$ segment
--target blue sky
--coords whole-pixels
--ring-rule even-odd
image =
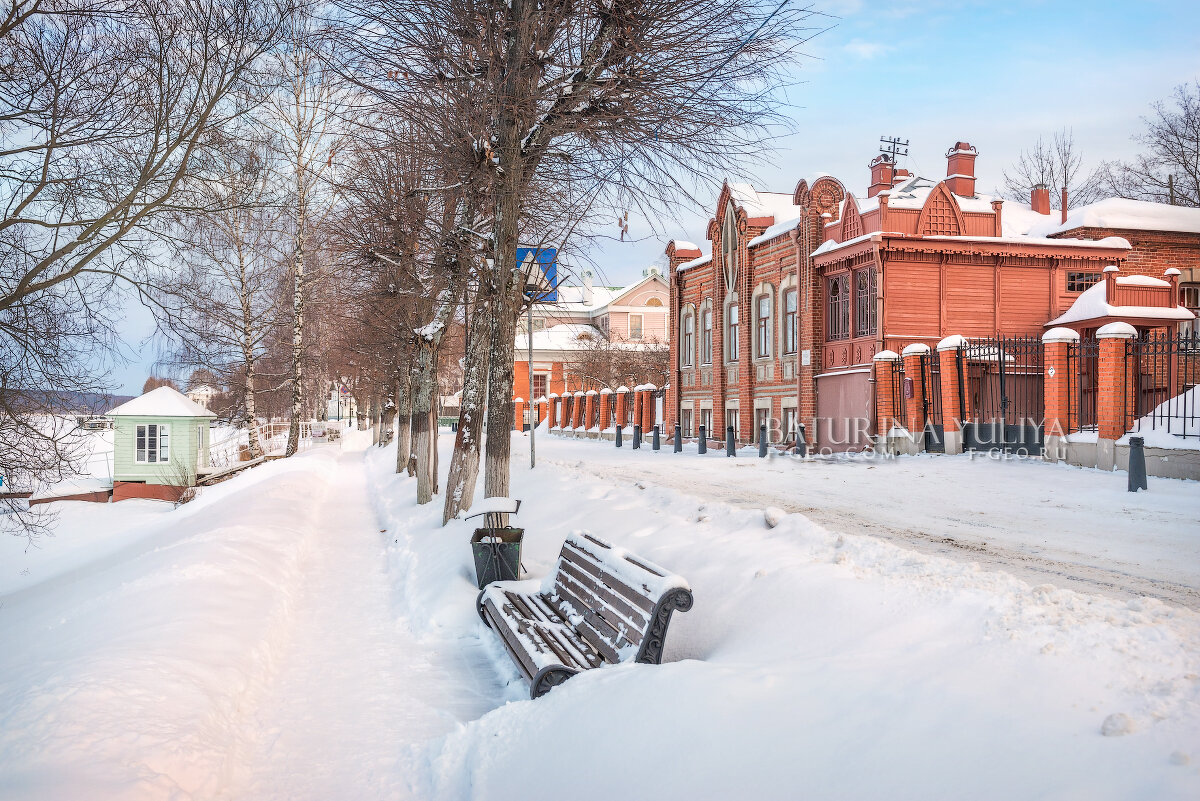
[[[910,139],[910,156],[900,164],[931,178],[945,175],[944,151],[959,139],[977,146],[978,191],[990,193],[1002,182],[1002,170],[1039,137],[1070,126],[1088,168],[1104,159],[1130,158],[1138,149],[1132,138],[1153,101],[1168,98],[1176,85],[1200,79],[1200,3],[1190,2],[945,2],[843,0],[814,6],[827,14],[828,29],[804,46],[807,54],[785,96],[797,130],[764,152],[751,174],[757,188],[790,192],[799,178],[819,171],[835,174],[860,194],[867,188],[867,162],[876,155],[881,134]],[[703,237],[711,206],[673,220],[648,221],[630,216],[631,241],[600,240],[589,246],[599,282],[624,285],[661,257],[666,241],[675,236],[708,246]],[[113,374],[121,392],[138,393],[156,355],[154,345],[144,341],[150,332],[149,314],[131,305],[123,334],[135,360]],[[710,194],[714,200],[722,176],[716,176]]]

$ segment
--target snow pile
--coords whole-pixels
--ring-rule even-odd
[[[1189,208],[1162,203],[1116,198],[1109,198],[1068,211],[1067,221],[1062,222],[1058,212],[1043,218],[1045,224],[1032,229],[1030,233],[1043,236],[1082,227],[1088,227],[1127,230],[1172,231],[1200,233],[1200,209]]]
[[[1066,312],[1045,325],[1055,326],[1107,317],[1142,318],[1164,320],[1191,320],[1196,316],[1189,310],[1183,306],[1165,307],[1116,306],[1107,302],[1107,294],[1106,281],[1102,280],[1082,292]],[[1158,286],[1168,284],[1163,280],[1144,276],[1128,276],[1115,279],[1120,283],[1130,285],[1147,285]]]
[[[1200,386],[1193,386],[1184,392],[1161,403],[1152,411],[1135,422],[1132,432],[1118,441],[1122,444],[1127,444],[1130,436],[1141,436],[1147,447],[1200,450]]]

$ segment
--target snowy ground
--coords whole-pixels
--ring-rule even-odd
[[[107,506],[64,503],[57,538],[26,554],[15,539],[0,548],[0,799],[658,798],[987,799],[1188,799],[1200,797],[1200,614],[1151,598],[1109,598],[1027,581],[968,562],[956,547],[948,559],[879,537],[860,536],[864,520],[910,518],[914,529],[957,517],[929,508],[930,497],[899,493],[914,468],[942,471],[937,459],[868,467],[711,459],[678,491],[668,461],[700,456],[644,453],[611,456],[611,446],[542,438],[540,468],[515,467],[513,494],[524,499],[525,565],[533,577],[548,574],[564,535],[587,528],[685,576],[692,583],[696,606],[672,622],[665,665],[592,670],[534,702],[493,636],[476,617],[466,522],[440,529],[440,504],[414,506],[412,480],[389,473],[395,455],[350,436],[345,451],[330,446],[250,470],[178,509],[142,500]],[[996,500],[997,543],[1018,514],[1016,486],[1054,488],[1063,509],[1025,503],[1096,563],[1104,560],[1085,536],[1095,520],[1112,526],[1111,474],[1009,463],[933,475],[943,486],[990,481]],[[1118,531],[1111,537],[1114,558],[1168,566],[1194,587],[1197,561],[1181,533],[1196,504],[1194,485],[1155,481],[1150,492],[1119,501],[1163,516],[1162,545]],[[768,494],[794,484],[834,487],[893,469],[860,491],[854,516],[787,515],[771,530],[750,498],[737,507],[712,496],[716,484],[732,497],[749,486]],[[795,500],[815,508],[824,497],[852,507],[854,494],[843,488]],[[1028,549],[1031,525],[1004,539],[1016,550]],[[884,512],[902,494],[906,507]]]

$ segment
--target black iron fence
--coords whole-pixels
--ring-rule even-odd
[[[1099,378],[1099,341],[1092,338],[1069,343],[1067,347],[1067,372],[1068,418],[1064,434],[1080,431],[1096,431],[1098,422],[1097,405]]]
[[[1130,431],[1162,430],[1180,437],[1200,437],[1200,337],[1197,333],[1171,334],[1159,331],[1126,341],[1125,378],[1126,393],[1124,405],[1126,429]]]
[[[894,427],[908,428],[907,407],[904,388],[906,375],[903,361],[897,359],[893,364],[893,380],[891,384],[891,402],[893,418],[891,421],[884,421],[889,428]]]
[[[925,421],[924,434],[924,449],[928,452],[944,452],[944,426],[941,391],[940,359],[935,352],[922,354],[920,358],[923,405]]]
[[[1044,441],[1044,352],[1041,337],[998,337],[969,340],[958,349],[957,357],[960,379],[960,406],[963,416],[963,444],[966,449],[1018,451],[1034,454],[1042,454]]]

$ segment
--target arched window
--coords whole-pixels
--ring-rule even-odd
[[[731,202],[726,209],[723,221],[721,236],[721,243],[724,266],[724,273],[727,290],[732,290],[736,284],[737,274],[737,258],[738,254],[736,212]]]
[[[764,293],[757,296],[755,303],[755,358],[768,358],[771,354],[772,324],[771,315],[771,294]]]
[[[738,362],[739,352],[739,307],[735,301],[727,306],[726,315],[726,362]]]
[[[706,303],[701,313],[700,354],[700,360],[701,364],[708,365],[712,364],[712,312],[711,303]]]
[[[793,354],[797,352],[798,326],[798,295],[796,289],[790,289],[784,293],[783,345],[783,354]]]
[[[655,297],[651,297],[646,301],[645,306],[648,307],[661,307],[664,305],[661,299]]]
[[[694,315],[691,311],[687,311],[684,316],[682,326],[681,346],[680,355],[681,366],[685,368],[693,367],[695,330],[695,320]]]
[[[829,279],[827,284],[828,288],[828,303],[827,340],[841,340],[849,337],[850,304],[849,299],[849,274],[842,274]]]

